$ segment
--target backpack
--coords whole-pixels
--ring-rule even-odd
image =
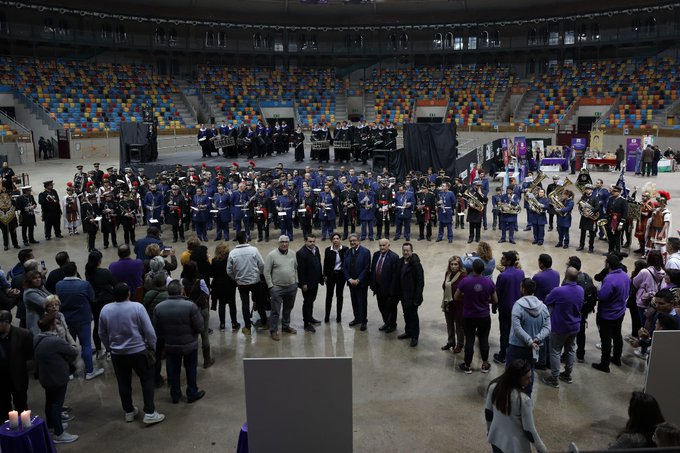
[[[583,272],[579,272],[577,282],[584,290],[584,302],[581,311],[582,315],[586,316],[594,311],[598,301],[597,293],[597,289],[593,282],[592,278],[588,274]]]

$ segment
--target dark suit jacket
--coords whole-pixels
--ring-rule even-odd
[[[346,280],[353,279],[357,279],[360,281],[359,286],[364,288],[369,286],[370,280],[370,262],[371,260],[370,251],[366,248],[362,246],[357,246],[357,255],[355,259],[355,269],[353,273],[351,269],[353,249],[349,249],[346,254],[343,264],[343,272]]]
[[[10,348],[10,376],[13,386],[17,389],[24,390],[28,389],[29,381],[28,376],[28,372],[26,363],[33,358],[33,335],[29,330],[15,326],[11,326],[9,334],[11,343]]]
[[[332,246],[330,246],[325,249],[323,267],[323,275],[328,278],[333,274],[335,266],[336,256],[336,252],[332,248]],[[343,245],[339,252],[340,256],[341,264],[341,272],[343,268],[344,259],[349,248]]]
[[[390,250],[387,253],[383,261],[380,277],[380,281],[378,281],[377,272],[378,261],[380,257],[380,251],[374,252],[371,265],[370,286],[371,290],[379,297],[389,297],[395,294],[395,288],[398,281],[398,271],[400,259],[396,253]]]
[[[423,268],[417,255],[413,254],[407,266],[402,257],[399,261],[397,283],[399,298],[405,306],[413,304],[419,306],[423,300],[424,278]]]
[[[298,285],[301,289],[305,285],[312,287],[323,283],[322,267],[320,255],[320,251],[317,247],[317,253],[313,253],[304,245],[296,252],[298,276]]]

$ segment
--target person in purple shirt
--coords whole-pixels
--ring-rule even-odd
[[[498,314],[500,337],[500,351],[493,355],[494,362],[501,364],[505,363],[506,350],[508,346],[512,320],[511,314],[514,303],[521,297],[521,285],[525,275],[523,270],[517,268],[515,265],[517,261],[517,253],[513,251],[506,251],[502,253],[501,264],[506,269],[497,277],[496,286],[496,290],[498,297]]]
[[[463,302],[463,322],[465,337],[465,353],[464,362],[458,366],[465,374],[472,374],[470,366],[473,358],[475,335],[479,340],[480,353],[483,363],[481,367],[481,373],[489,373],[490,365],[488,361],[489,349],[488,338],[491,326],[491,321],[489,305],[493,303],[494,309],[498,302],[496,287],[492,280],[482,276],[484,269],[484,263],[480,260],[475,260],[472,264],[472,274],[461,281],[458,286],[454,295],[454,301]]]
[[[566,271],[564,284],[552,290],[545,300],[545,304],[550,310],[551,327],[550,342],[550,356],[551,376],[544,378],[543,382],[557,389],[561,380],[567,383],[573,383],[571,375],[575,358],[576,337],[580,329],[581,310],[584,298],[584,289],[577,283],[579,271],[570,266]],[[560,361],[563,348],[566,352],[565,371],[560,373],[561,365]]]
[[[142,260],[138,259],[132,259],[130,247],[127,245],[123,244],[118,247],[118,252],[119,260],[111,263],[108,268],[118,282],[122,282],[127,284],[130,290],[132,296],[134,296],[138,287],[142,286],[144,273],[144,265]]]
[[[602,345],[600,363],[591,364],[593,368],[608,373],[610,372],[609,363],[620,366],[623,343],[621,328],[626,309],[626,303],[630,289],[630,279],[621,266],[620,258],[614,254],[609,254],[605,261],[605,267],[607,271],[598,294],[597,324]]]
[[[552,257],[548,254],[540,254],[538,260],[538,264],[540,271],[532,277],[536,284],[535,296],[542,301],[545,302],[547,296],[552,290],[560,285],[560,274],[551,268],[552,264]],[[539,354],[536,365],[536,368],[546,370],[550,365],[550,359],[549,354],[550,346],[550,339],[546,338],[544,342],[542,342],[539,350]]]

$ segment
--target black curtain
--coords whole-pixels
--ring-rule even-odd
[[[390,153],[390,159],[389,163],[390,171],[402,179],[412,170],[419,171],[425,173],[430,166],[437,172],[441,169],[445,170],[447,175],[451,176],[455,175],[457,151],[456,146],[456,125],[452,123],[435,124],[421,123],[410,123],[404,125],[404,148]]]
[[[138,123],[120,123],[120,131],[119,135],[120,143],[119,168],[123,168],[127,166],[126,145],[144,145],[148,144],[148,135],[147,137],[148,128],[146,124]]]

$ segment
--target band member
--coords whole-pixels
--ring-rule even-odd
[[[198,238],[203,241],[207,241],[207,224],[209,219],[211,207],[211,202],[207,194],[205,194],[202,187],[197,187],[196,192],[192,200],[191,211],[192,209],[192,220],[195,231]]]
[[[436,242],[442,241],[443,239],[444,227],[447,231],[447,238],[449,243],[452,243],[453,237],[452,226],[454,210],[456,203],[455,195],[448,190],[450,186],[448,182],[443,182],[441,186],[441,190],[437,197],[437,214],[439,226],[438,235]]]
[[[60,225],[61,221],[62,210],[59,197],[53,186],[53,181],[50,180],[43,183],[45,190],[39,194],[38,201],[42,210],[42,217],[44,224],[44,231],[46,240],[50,240],[52,231],[53,229],[55,237],[62,238]]]
[[[432,236],[432,226],[435,209],[435,197],[433,193],[428,190],[427,184],[422,184],[419,191],[416,195],[416,218],[419,228],[419,236],[418,240],[422,240],[426,239],[431,242]]]
[[[502,191],[501,187],[496,187],[494,196],[493,194],[491,199],[492,205],[492,230],[496,230],[497,224],[499,227],[499,229],[502,229],[500,222],[500,212],[498,206],[500,200],[502,195]]]
[[[219,211],[215,213],[216,231],[215,241],[220,241],[224,236],[224,240],[229,241],[229,224],[231,217],[231,209],[230,205],[231,201],[231,197],[229,193],[225,192],[225,188],[222,184],[218,184],[217,189],[217,193],[213,195],[213,202],[212,200],[213,210]]]
[[[519,195],[515,191],[514,186],[507,186],[505,195],[502,195],[499,203],[501,234],[500,244],[506,242],[506,233],[510,243],[515,244],[514,238],[514,234],[517,223],[517,214],[519,206]]]
[[[393,123],[388,121],[386,126],[384,136],[385,134],[385,149],[390,150],[397,150],[397,144],[396,140],[398,135],[398,130],[394,127]]]
[[[9,195],[14,189],[14,184],[13,182],[15,177],[15,173],[13,169],[9,165],[5,160],[0,168],[0,180],[2,184],[5,188]]]
[[[490,189],[489,181],[486,174],[485,170],[479,168],[478,176],[478,180],[481,181],[482,188],[482,192],[487,198],[487,202],[484,206],[484,210],[482,216],[482,226],[484,230],[487,230],[487,210],[488,200]]]
[[[122,194],[122,199],[118,204],[118,210],[119,214],[118,218],[120,224],[123,228],[124,236],[124,243],[129,246],[131,241],[134,246],[136,242],[135,232],[135,228],[137,221],[138,206],[136,201],[134,198],[137,194],[130,192],[126,192]]]
[[[457,200],[455,208],[454,221],[454,228],[457,229],[459,228],[463,230],[465,222],[466,201],[463,195],[466,192],[467,188],[463,183],[462,178],[456,178],[452,191]]]
[[[298,126],[293,136],[293,143],[295,151],[294,157],[296,162],[300,162],[304,161],[304,145],[305,137],[300,126]]]
[[[36,225],[36,219],[35,210],[37,206],[34,196],[31,194],[32,186],[25,186],[21,188],[22,194],[16,199],[16,210],[19,214],[19,223],[22,228],[22,237],[24,246],[40,243],[34,239],[34,229]]]
[[[172,229],[173,241],[175,244],[178,240],[185,241],[184,232],[184,213],[188,210],[185,196],[180,191],[180,187],[177,185],[173,185],[166,199],[165,208],[165,222],[170,225]]]
[[[559,179],[560,179],[558,175],[553,175],[553,182],[547,186],[546,192],[546,196],[550,197],[550,195],[559,185]],[[547,231],[553,231],[554,223],[554,219],[555,213],[554,208],[551,204],[548,210],[549,227]]]
[[[380,187],[377,191],[375,197],[378,210],[376,222],[377,226],[377,238],[380,239],[384,237],[389,239],[390,214],[390,210],[394,203],[394,194],[391,188],[388,187],[388,179],[383,177],[380,181]]]
[[[545,226],[547,223],[547,214],[550,205],[549,200],[545,195],[545,190],[541,188],[538,191],[538,197],[535,197],[535,201],[529,201],[529,208],[532,213],[530,223],[531,221],[533,232],[533,239],[532,244],[539,245],[543,245],[545,234]],[[530,192],[525,195],[530,199],[534,198],[534,194]]]
[[[667,198],[661,194],[657,199],[658,207],[653,211],[649,225],[647,235],[647,250],[653,250],[659,248],[665,253],[664,249],[667,241],[671,220],[671,213],[667,206]]]
[[[162,220],[163,196],[157,189],[157,186],[152,179],[149,183],[149,192],[147,192],[144,198],[144,206],[146,214],[146,218],[148,226],[159,226]]]
[[[413,208],[416,203],[415,197],[412,192],[406,190],[406,186],[403,184],[398,185],[398,192],[395,196],[395,210],[396,226],[395,241],[400,239],[403,230],[405,240],[410,241],[410,234],[411,220]]]
[[[555,247],[562,247],[567,250],[569,243],[569,230],[571,226],[572,214],[574,204],[573,200],[574,196],[573,192],[567,189],[562,194],[562,200],[563,207],[558,210],[556,208],[557,219],[558,241]]]
[[[243,229],[246,233],[247,240],[250,241],[251,219],[249,215],[250,196],[246,191],[246,182],[240,182],[238,186],[238,190],[232,193],[231,202],[233,227],[236,234]]]
[[[339,198],[340,198],[341,213],[343,226],[343,232],[342,241],[347,238],[349,233],[354,233],[357,219],[357,203],[358,205],[357,193],[353,186],[348,182],[340,194]]]
[[[109,248],[109,237],[114,248],[118,248],[116,233],[116,229],[118,221],[117,204],[114,200],[112,192],[106,192],[103,196],[100,206],[102,219],[101,220],[101,229],[103,236],[104,249]]]
[[[17,237],[16,230],[18,224],[17,219],[15,202],[11,194],[7,190],[5,184],[0,184],[0,228],[3,236],[4,250],[9,250],[9,239],[11,238],[12,245],[15,249],[19,249],[18,241]]]
[[[104,172],[100,169],[100,162],[99,164],[98,162],[93,164],[94,169],[94,173],[92,179],[97,187],[100,187],[102,184]]]
[[[361,239],[362,241],[367,237],[373,242],[374,236],[375,208],[375,197],[370,188],[370,185],[366,184],[364,186],[364,191],[358,195],[359,211],[359,219],[361,223]]]
[[[325,241],[327,237],[331,237],[333,233],[335,226],[336,213],[335,208],[335,196],[331,190],[330,185],[326,184],[322,192],[319,194],[317,206],[319,211],[319,219],[321,224],[322,236],[322,240]]]
[[[294,201],[289,195],[288,189],[283,188],[280,196],[277,197],[275,204],[277,210],[282,237],[284,235],[288,236],[290,241],[293,241],[292,215],[294,207]]]
[[[624,229],[626,221],[628,217],[628,205],[626,200],[621,197],[622,188],[619,186],[611,186],[611,195],[607,201],[606,215],[607,223],[605,227],[609,244],[608,253],[620,252],[621,246],[621,234]]]
[[[469,226],[469,234],[468,243],[474,241],[479,242],[480,240],[481,229],[485,207],[488,202],[487,196],[483,193],[481,180],[475,180],[473,184],[474,191],[471,194],[473,198],[477,200],[476,202],[468,202],[467,219]]]
[[[260,187],[257,192],[257,195],[254,202],[255,204],[255,218],[257,226],[258,236],[257,242],[261,242],[264,239],[267,243],[269,240],[269,230],[271,218],[274,209],[272,209],[273,203],[270,196],[267,195],[264,187]]]
[[[605,187],[602,179],[598,179],[595,184],[594,195],[598,198],[600,205],[600,219],[605,219],[607,216],[607,209],[609,198],[611,197],[611,193],[609,189]],[[599,230],[598,235],[599,239],[606,240],[604,236],[606,229],[605,227],[605,231]]]
[[[84,232],[87,236],[87,240],[88,252],[89,252],[95,249],[95,244],[96,236],[99,226],[97,218],[99,217],[100,213],[99,207],[97,203],[97,196],[93,193],[89,193],[85,198],[81,206],[81,216]]]
[[[80,195],[85,189],[85,185],[87,181],[87,176],[82,170],[84,165],[76,165],[77,172],[74,176],[73,181],[73,186],[76,194]]]
[[[200,128],[197,134],[197,138],[198,142],[201,147],[202,151],[202,157],[211,157],[211,149],[212,143],[210,140],[213,136],[212,130],[207,128],[204,124],[201,124]]]
[[[639,244],[639,248],[632,253],[641,254],[645,254],[646,250],[646,240],[648,221],[655,209],[649,192],[646,191],[642,193],[640,211],[640,217],[637,221],[637,225],[635,231],[635,236],[638,240]]]
[[[68,231],[70,236],[78,233],[77,229],[80,224],[80,198],[76,195],[72,182],[68,182],[66,189],[67,193],[62,200],[62,210],[64,214],[64,226]]]
[[[586,184],[584,188],[584,192],[578,204],[578,209],[582,217],[579,222],[580,236],[578,251],[584,250],[586,234],[589,234],[588,252],[593,254],[594,248],[594,243],[597,226],[597,220],[599,217],[601,209],[598,197],[594,193],[594,186],[591,184]]]

